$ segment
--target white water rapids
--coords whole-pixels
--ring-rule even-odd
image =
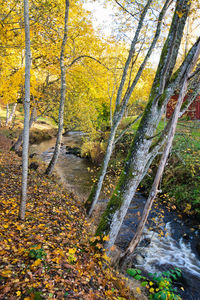
[[[172,235],[172,230],[169,221],[165,228],[167,233],[164,237],[160,237],[159,233],[151,231],[145,229],[143,237],[152,241],[148,246],[144,247],[138,247],[137,251],[141,253],[144,258],[142,265],[143,269],[149,272],[158,272],[158,266],[166,265],[170,265],[179,268],[196,276],[200,278],[200,262],[196,255],[192,251],[190,242],[185,241],[182,237],[180,240],[176,240]]]

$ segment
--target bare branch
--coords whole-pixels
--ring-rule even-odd
[[[82,58],[89,58],[97,62],[103,66],[108,70],[110,69],[100,61],[97,59],[91,56],[87,55],[82,55],[78,57],[73,60],[70,64],[66,66],[66,68],[70,68],[71,66]]]
[[[123,136],[130,128],[133,124],[134,124],[142,117],[143,113],[141,113],[136,119],[127,125],[127,126],[120,134],[116,139],[114,143],[114,147],[116,145]]]

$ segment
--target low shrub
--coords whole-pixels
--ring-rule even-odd
[[[127,274],[134,278],[134,279],[142,281],[141,282],[141,286],[147,288],[149,292],[149,299],[152,300],[178,300],[182,298],[178,295],[177,289],[172,287],[172,285],[174,281],[178,281],[182,277],[181,272],[182,271],[178,268],[171,269],[165,272],[159,273],[161,274],[153,273],[148,273],[148,277],[143,276],[141,275],[142,271],[138,269],[134,269],[130,268],[131,269],[127,269]]]

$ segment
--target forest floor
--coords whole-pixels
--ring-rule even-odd
[[[44,165],[40,164],[37,170],[29,169],[28,194],[26,220],[23,222],[18,219],[18,213],[20,198],[21,159],[15,153],[8,150],[10,141],[0,134],[0,248],[0,299],[81,299],[144,299],[139,286],[134,292],[127,287],[126,280],[109,266],[109,260],[99,241],[95,249],[90,243],[95,239],[90,232],[91,225],[86,218],[82,205],[58,183],[58,177],[44,175]]]

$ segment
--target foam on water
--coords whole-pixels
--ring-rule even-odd
[[[160,237],[159,233],[158,233],[145,229],[143,236],[143,238],[147,238],[151,240],[151,243],[146,247],[138,247],[138,251],[144,256],[144,261],[142,265],[143,269],[149,272],[158,272],[158,266],[167,265],[171,265],[175,267],[179,267],[179,268],[196,276],[200,278],[200,262],[197,257],[192,251],[191,247],[190,242],[187,242],[182,238],[179,240],[174,239],[172,236],[170,222],[168,222],[165,228],[167,232],[164,237]]]

